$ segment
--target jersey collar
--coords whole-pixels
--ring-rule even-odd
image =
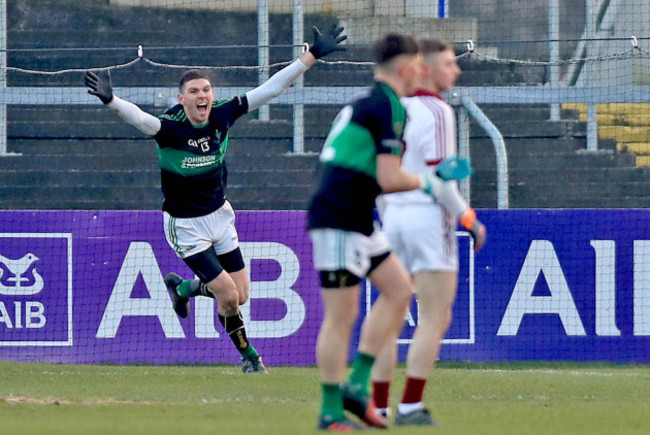
[[[209,124],[209,120],[207,120],[204,124],[200,125],[195,125],[190,123],[194,129],[200,129],[205,127]]]
[[[438,93],[431,92],[427,90],[421,89],[417,89],[413,95],[414,96],[432,96],[439,99],[443,101],[445,101],[443,97]]]

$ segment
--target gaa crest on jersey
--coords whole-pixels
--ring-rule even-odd
[[[395,133],[396,137],[402,137],[404,130],[404,122],[398,121],[397,121],[393,123],[393,129]]]
[[[0,233],[0,346],[15,346],[72,345],[72,246],[71,234],[25,233]]]

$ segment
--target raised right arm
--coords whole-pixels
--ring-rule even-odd
[[[161,130],[161,121],[156,117],[146,112],[142,111],[139,107],[134,104],[113,95],[113,99],[106,105],[118,114],[125,121],[147,135],[154,136]]]
[[[110,72],[107,72],[105,76],[101,76],[92,72],[87,72],[84,78],[85,83],[88,88],[88,93],[95,96],[101,100],[103,104],[109,107],[128,123],[132,125],[143,133],[152,136],[156,135],[161,130],[161,123],[159,119],[143,111],[134,104],[115,96],[112,91]]]

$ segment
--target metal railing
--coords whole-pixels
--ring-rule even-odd
[[[508,162],[506,146],[502,135],[498,129],[490,120],[472,99],[467,92],[460,91],[456,91],[451,95],[450,103],[458,108],[458,152],[460,156],[469,157],[470,151],[470,117],[472,117],[483,129],[489,136],[492,141],[494,147],[496,158],[497,209],[505,209],[509,208],[509,187]],[[461,193],[468,203],[470,203],[470,186],[469,179],[461,180],[460,187]]]

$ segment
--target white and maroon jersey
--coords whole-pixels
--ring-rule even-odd
[[[418,174],[430,169],[448,157],[457,154],[457,141],[456,118],[453,108],[440,95],[420,90],[414,96],[401,98],[400,102],[407,108],[407,119],[403,139],[405,143],[405,149],[402,159],[401,167],[408,172]],[[383,195],[388,203],[433,203],[432,197],[420,190],[407,191]]]

